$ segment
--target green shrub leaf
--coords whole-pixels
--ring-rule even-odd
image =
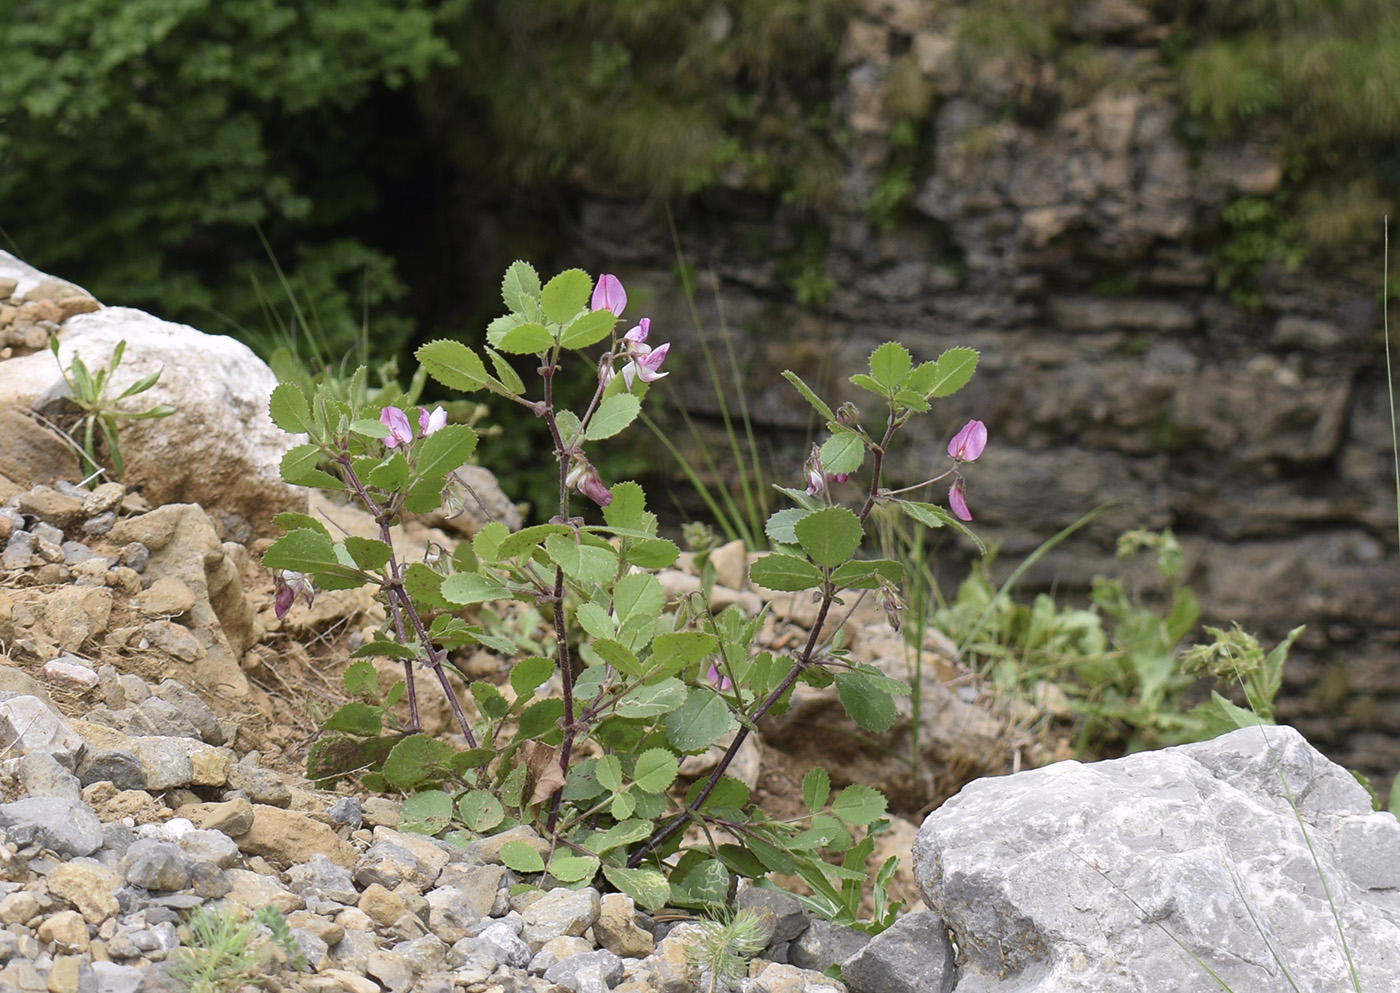
[[[837,567],[849,561],[859,547],[863,537],[863,529],[857,516],[845,507],[833,506],[807,515],[795,524],[794,531],[805,552],[820,566]]]
[[[671,895],[670,886],[664,874],[658,870],[650,868],[630,869],[603,865],[603,874],[613,886],[633,899],[636,904],[650,911],[658,911],[665,907]]]
[[[784,553],[772,553],[754,561],[750,567],[750,579],[754,584],[777,591],[794,592],[806,590],[820,584],[822,575],[807,559]]]
[[[501,846],[500,853],[500,859],[504,865],[516,872],[531,874],[545,871],[545,864],[542,856],[532,844],[526,841],[510,841]]]
[[[440,339],[421,346],[415,354],[418,361],[434,379],[450,389],[465,392],[473,392],[483,387],[490,378],[479,356],[466,345],[454,340]]]

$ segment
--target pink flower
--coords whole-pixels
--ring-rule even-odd
[[[973,519],[966,500],[964,480],[959,475],[951,487],[949,494],[949,504],[956,516],[965,522]]]
[[[443,427],[447,421],[447,414],[441,405],[430,412],[425,408],[420,407],[418,420],[421,437],[428,437]]]
[[[390,406],[382,409],[379,420],[389,431],[389,435],[382,440],[386,447],[391,448],[411,443],[413,439],[412,430],[406,415],[403,411],[398,408]]]
[[[309,609],[313,604],[315,591],[310,578],[302,573],[289,570],[281,570],[273,574],[275,591],[274,608],[275,616],[280,620],[288,613],[298,595],[302,595]]]
[[[669,374],[658,370],[669,352],[669,343],[665,343],[653,349],[645,343],[649,333],[650,318],[642,318],[637,326],[628,331],[624,336],[629,360],[620,371],[630,392],[636,379],[649,384]]]
[[[982,421],[974,419],[969,421],[950,441],[948,447],[949,456],[960,462],[977,460],[985,449],[987,441],[987,429]]]
[[[591,499],[601,507],[608,507],[612,500],[612,494],[602,481],[595,468],[585,458],[576,457],[566,478],[566,485]]]
[[[719,671],[716,664],[712,662],[709,666],[706,675],[706,679],[711,685],[715,686],[721,691],[727,691],[731,689],[733,684],[731,679]]]
[[[807,479],[806,494],[810,496],[815,496],[825,491],[827,478],[822,468],[820,458],[820,448],[814,444],[809,457],[804,464],[804,471]]]
[[[592,295],[591,304],[591,311],[609,310],[616,316],[621,316],[626,306],[627,297],[622,285],[616,276],[609,274],[603,274],[599,278]]]

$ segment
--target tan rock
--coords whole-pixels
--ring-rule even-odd
[[[81,862],[67,862],[59,865],[49,874],[47,881],[49,892],[73,905],[89,925],[100,925],[105,921],[118,915],[120,907],[114,894],[123,881],[117,872],[99,865]]]
[[[177,815],[188,819],[200,829],[218,830],[234,838],[249,832],[253,824],[253,806],[247,799],[237,798],[226,802],[193,804],[182,806],[176,811]]]
[[[405,902],[399,895],[377,883],[372,883],[362,892],[357,907],[377,925],[384,928],[392,927],[408,910]]]
[[[225,871],[232,886],[226,898],[252,911],[264,906],[271,906],[285,915],[304,908],[305,904],[301,897],[287,889],[275,877],[248,870],[230,869]]]
[[[49,993],[79,993],[80,988],[79,979],[83,957],[80,953],[70,955],[55,955],[46,978],[46,988]]]
[[[25,925],[39,915],[41,908],[38,898],[33,892],[22,890],[6,895],[0,902],[0,923]]]
[[[593,926],[596,939],[601,946],[623,958],[643,958],[651,954],[654,949],[653,936],[636,924],[634,900],[624,894],[614,893],[602,896],[599,917]]]
[[[138,611],[149,616],[162,616],[173,617],[186,613],[196,604],[196,596],[183,582],[172,576],[162,576],[147,589],[133,599],[133,604]]]
[[[62,586],[52,591],[44,600],[44,623],[50,635],[64,651],[76,652],[90,639],[98,638],[107,631],[112,609],[113,593],[105,587]]]
[[[279,869],[306,862],[316,853],[324,854],[336,864],[353,869],[358,857],[357,850],[336,836],[330,827],[313,819],[305,814],[256,803],[253,807],[253,825],[247,833],[235,838],[244,854],[260,856]]]
[[[42,922],[37,930],[37,936],[40,942],[46,943],[53,942],[55,952],[66,955],[85,953],[89,947],[89,935],[87,922],[79,912],[69,910],[54,914]]]
[[[326,969],[315,978],[327,980],[336,984],[347,993],[382,993],[380,985],[372,979],[340,969]]]

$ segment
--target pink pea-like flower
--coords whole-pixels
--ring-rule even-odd
[[[390,406],[382,409],[379,420],[389,431],[389,435],[383,439],[384,445],[389,448],[410,444],[413,439],[412,430],[406,414],[399,408]]]
[[[966,500],[964,479],[960,476],[954,481],[949,493],[949,504],[956,516],[965,522],[969,522],[973,519]]]
[[[669,374],[659,370],[669,351],[670,342],[664,343],[654,348],[645,344],[649,332],[650,318],[642,318],[638,325],[629,330],[624,336],[629,361],[619,370],[630,392],[636,379],[649,384]]]
[[[706,680],[721,691],[727,691],[731,689],[733,684],[731,679],[719,671],[716,664],[712,662],[709,666],[706,673]]]
[[[438,406],[430,412],[425,408],[420,407],[418,420],[421,437],[428,437],[446,425],[447,419],[446,411],[442,406]]]
[[[610,311],[616,316],[621,316],[626,306],[627,298],[625,291],[619,279],[611,274],[604,274],[599,277],[598,282],[594,289],[591,300],[591,311],[606,310]]]
[[[313,606],[315,590],[310,577],[302,573],[290,570],[280,570],[274,573],[274,613],[279,620],[285,617],[299,595],[303,596],[308,608]]]
[[[566,486],[590,498],[601,507],[606,508],[612,502],[612,494],[602,481],[595,468],[585,458],[579,457],[573,461],[572,466],[566,478]]]
[[[969,462],[978,459],[986,447],[988,434],[986,426],[982,421],[974,419],[969,421],[949,442],[948,453],[951,457],[960,462]]]

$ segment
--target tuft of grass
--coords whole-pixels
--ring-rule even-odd
[[[245,985],[263,985],[271,979],[268,967],[278,947],[285,953],[288,966],[300,972],[309,967],[282,914],[273,907],[260,907],[252,918],[239,921],[230,905],[218,911],[208,911],[202,906],[194,908],[186,921],[187,938],[185,946],[172,953],[167,972],[190,993],[227,993]]]
[[[766,916],[751,907],[736,911],[726,920],[707,920],[700,923],[686,950],[687,958],[700,972],[705,993],[713,993],[736,988],[747,969],[748,961],[765,948],[772,936],[773,928],[771,914]]]

